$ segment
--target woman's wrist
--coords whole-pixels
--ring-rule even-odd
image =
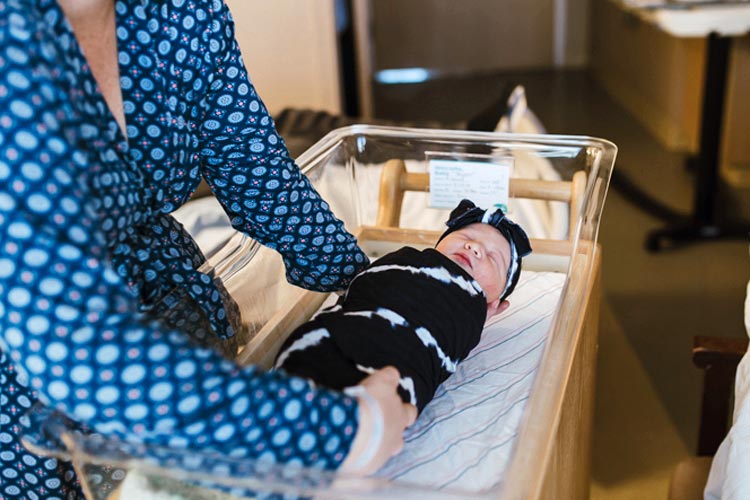
[[[344,389],[344,393],[357,399],[359,410],[359,425],[349,453],[339,469],[345,472],[356,473],[367,473],[371,472],[370,468],[382,445],[384,436],[385,425],[384,416],[377,399],[367,392],[363,386],[358,385]]]

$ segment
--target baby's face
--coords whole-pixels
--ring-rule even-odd
[[[474,223],[451,233],[438,243],[436,249],[463,268],[477,281],[484,291],[489,303],[496,301],[500,296],[505,287],[511,256],[509,243],[501,233],[493,227],[483,223]]]

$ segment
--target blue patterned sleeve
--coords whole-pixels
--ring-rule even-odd
[[[195,449],[214,449],[239,458],[258,457],[335,468],[349,449],[357,424],[357,403],[339,393],[313,389],[303,380],[236,366],[209,350],[194,349],[180,332],[168,331],[142,317],[121,278],[111,268],[98,219],[92,176],[98,169],[98,154],[83,137],[81,120],[69,98],[71,82],[57,70],[60,65],[54,44],[41,42],[40,30],[22,10],[7,9],[0,18],[0,265],[0,345],[23,382],[38,399],[99,431],[142,442]]]
[[[217,19],[213,26],[211,45],[219,61],[210,84],[210,92],[203,104],[205,116],[201,130],[202,136],[203,174],[229,215],[233,226],[279,252],[283,257],[289,282],[306,288],[323,291],[343,289],[358,271],[367,266],[368,260],[351,235],[289,156],[283,140],[276,132],[273,121],[250,81],[234,35],[234,24],[225,5],[216,11]]]

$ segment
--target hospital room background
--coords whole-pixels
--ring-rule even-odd
[[[471,119],[493,122],[509,86],[524,85],[528,106],[548,133],[586,135],[612,140],[619,148],[614,172],[624,175],[610,186],[600,226],[599,241],[602,247],[602,297],[599,330],[590,490],[591,499],[667,499],[678,466],[697,457],[704,374],[691,360],[695,336],[745,338],[744,305],[749,272],[747,231],[740,237],[658,241],[654,250],[654,232],[676,224],[673,217],[695,213],[696,173],[685,161],[700,150],[702,108],[710,29],[680,37],[648,17],[654,11],[638,9],[649,2],[598,0],[543,0],[524,2],[425,0],[273,1],[232,0],[230,4],[238,24],[238,36],[255,83],[273,114],[292,122],[285,137],[297,154],[337,123],[334,117],[358,117],[359,121],[426,126],[464,127]],[[739,29],[730,39],[716,197],[715,223],[735,227],[747,224],[750,150],[747,134],[750,111],[750,38]],[[729,17],[743,17],[745,33],[750,27],[746,8]]]
[[[508,313],[488,321],[480,342],[405,435],[406,447],[372,478],[331,481],[321,470],[263,469],[267,464],[172,450],[158,450],[159,468],[138,460],[139,447],[68,432],[53,413],[30,414],[41,423],[24,439],[44,452],[48,435],[58,433],[94,498],[144,498],[143,491],[175,488],[185,498],[204,498],[205,488],[219,488],[211,498],[224,498],[224,491],[269,491],[329,498],[419,498],[672,499],[750,497],[750,356],[746,356],[749,327],[750,143],[750,2],[746,0],[306,0],[226,0],[236,21],[236,35],[250,74],[293,157],[372,258],[404,243],[427,246],[440,234],[447,211],[427,204],[438,164],[512,165],[510,214],[529,231],[535,251],[526,263]],[[333,298],[287,286],[279,257],[232,230],[205,186],[176,214],[208,257],[207,268],[236,301],[241,333],[251,339],[240,351],[236,361],[268,366],[283,334]],[[98,488],[103,471],[119,473],[118,467],[129,469],[118,492]]]

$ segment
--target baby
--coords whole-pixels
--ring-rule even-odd
[[[457,365],[478,344],[485,320],[510,306],[506,299],[516,286],[520,274],[522,258],[532,251],[528,239],[521,227],[506,218],[502,210],[486,211],[464,199],[451,213],[447,225],[435,248],[420,251],[410,247],[404,247],[380,258],[355,278],[338,304],[320,312],[310,321],[296,329],[282,346],[274,366],[291,374],[311,379],[323,386],[340,390],[357,384],[370,373],[389,364],[400,371],[399,394],[405,402],[415,404],[419,413],[432,398],[438,386],[454,372]]]

